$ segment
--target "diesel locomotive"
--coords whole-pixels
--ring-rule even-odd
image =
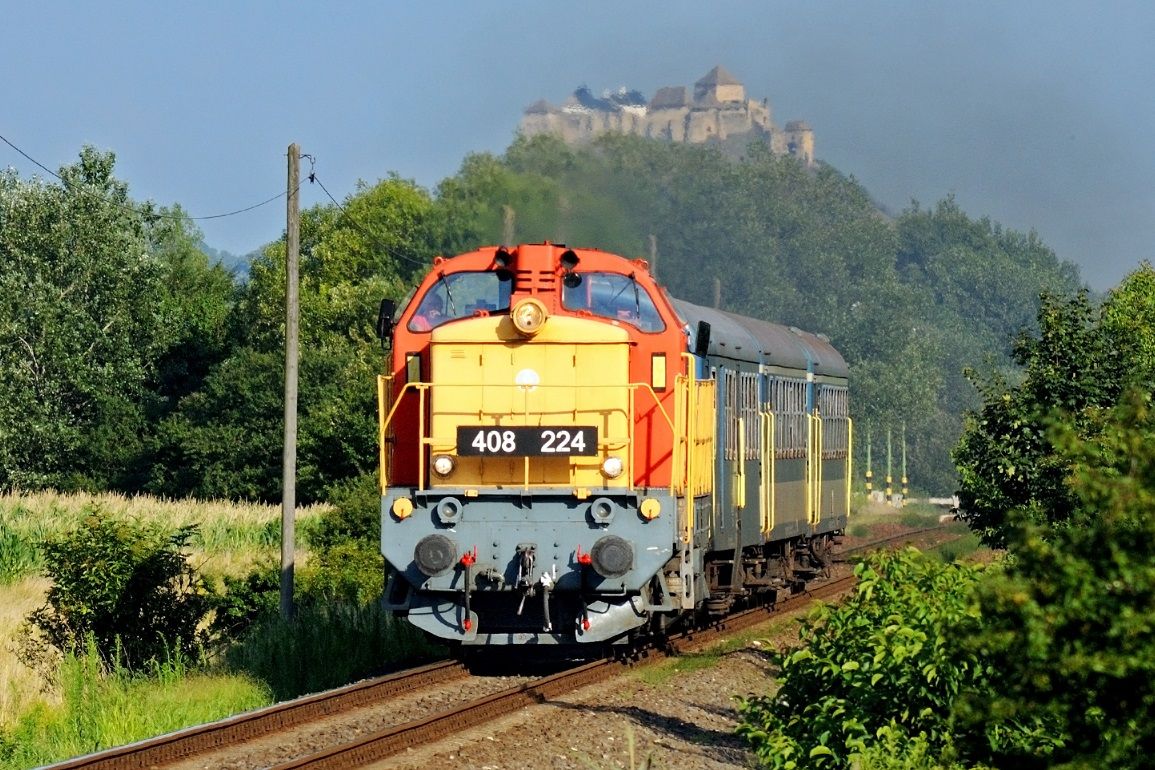
[[[849,414],[847,364],[825,337],[671,298],[658,283],[644,260],[550,243],[482,249],[433,261],[432,268],[404,303],[383,302],[377,332],[392,345],[388,371],[378,378],[382,553],[387,564],[384,604],[433,637],[465,646],[622,644],[690,617],[699,619],[797,588],[825,567],[833,540],[846,526],[850,505],[852,423]]]

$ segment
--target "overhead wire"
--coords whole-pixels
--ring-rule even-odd
[[[61,178],[58,174],[45,166],[37,160],[29,155],[19,147],[14,144],[1,134],[0,139],[6,144],[18,153],[31,162],[52,176],[60,180]]]
[[[397,253],[381,242],[379,238],[363,227],[349,211],[347,207],[338,201],[328,190],[323,183],[317,176],[315,170],[315,159],[310,155],[301,155],[310,160],[311,168],[307,178],[309,182],[317,184],[325,194],[339,210],[343,218],[357,231],[374,243],[377,248],[396,261],[402,260],[421,268],[427,267],[427,263],[404,254]]]
[[[200,221],[224,218],[248,212],[266,205],[287,195],[289,191],[286,190],[258,203],[246,207],[223,213],[203,216],[193,216],[186,213],[182,216],[174,213],[155,213],[151,216],[162,218],[187,219],[194,221]],[[47,167],[4,136],[0,134],[0,140],[36,166],[58,180],[64,181],[60,175]],[[138,214],[143,213],[137,208],[116,203],[120,207]],[[299,185],[294,192],[300,189]]]
[[[329,199],[341,211],[341,217],[360,233],[372,242],[377,248],[396,261],[403,261],[422,268],[426,266],[424,262],[404,254],[399,253],[385,245],[379,238],[362,226],[347,208],[333,196],[318,177],[315,171],[315,158],[307,153],[300,156],[310,161],[310,171],[307,176],[308,182],[317,184]],[[151,216],[165,218],[188,219],[194,221],[212,220],[234,216],[259,208],[288,195],[286,190],[258,203],[246,207],[223,213],[203,216],[192,216],[186,213],[182,216],[170,213],[156,213]],[[47,167],[1,134],[0,140],[36,166],[58,180],[64,181],[60,175]],[[124,205],[117,202],[116,205],[137,214],[143,213],[134,207]],[[292,192],[296,194],[300,189],[300,182]]]

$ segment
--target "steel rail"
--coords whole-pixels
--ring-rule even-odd
[[[939,525],[910,531],[841,551],[836,556],[836,561],[845,561],[847,556],[856,554],[865,553],[896,542],[908,540],[924,534],[935,532],[941,532],[945,529],[943,525]],[[947,542],[954,539],[958,539],[957,535],[948,538]]]
[[[270,770],[294,770],[300,768],[315,770],[358,767],[374,763],[407,749],[425,745],[510,714],[523,707],[538,704],[584,686],[605,680],[619,671],[619,666],[612,660],[599,660],[474,700],[459,707],[406,723],[387,728],[370,735],[274,766]]]

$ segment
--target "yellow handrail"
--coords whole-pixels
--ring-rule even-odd
[[[806,440],[805,497],[806,519],[809,524],[813,524],[813,506],[814,494],[813,485],[814,479],[813,458],[814,436],[813,415],[806,413],[806,429],[807,433]]]
[[[378,391],[380,484],[382,491],[388,489],[387,459],[385,448],[387,432],[402,402],[407,389],[417,390],[419,397],[418,412],[419,428],[418,445],[422,447],[436,444],[438,439],[425,435],[426,392],[434,388],[474,388],[474,384],[437,384],[418,382],[407,382],[400,389],[387,413],[385,411],[385,382],[392,379],[392,375],[378,375]],[[637,390],[644,390],[650,394],[659,414],[671,431],[672,443],[676,445],[678,437],[674,421],[649,383],[631,383],[626,386],[631,393],[627,414],[628,434],[625,438],[613,437],[603,437],[598,444],[606,447],[623,446],[628,449],[628,469],[629,489],[634,490],[634,460],[632,448],[635,442],[635,423]],[[418,489],[425,490],[425,453],[421,450],[418,461]],[[672,464],[669,492],[674,495],[678,481],[678,465]],[[524,459],[523,485],[529,489],[529,458]],[[596,388],[621,388],[617,385],[584,385],[583,389]],[[550,385],[538,384],[537,388],[572,388],[572,385]]]
[[[684,498],[686,507],[685,528],[682,534],[683,543],[692,544],[695,522],[695,489],[694,462],[696,438],[696,420],[692,417],[697,414],[696,362],[693,356],[687,353],[682,354],[686,362],[686,429],[685,433],[686,447],[686,477],[684,487]]]
[[[846,513],[849,518],[851,511],[851,487],[853,476],[853,420],[847,416],[847,461],[846,484]]]
[[[762,458],[763,472],[761,478],[761,491],[762,509],[761,513],[762,531],[763,535],[769,535],[776,523],[776,497],[775,493],[776,475],[775,418],[773,411],[768,410],[760,414],[762,431]]]
[[[738,417],[737,422],[737,453],[734,477],[736,489],[736,493],[733,497],[736,509],[744,509],[746,505],[746,496],[745,449],[744,418]]]
[[[379,480],[380,489],[383,495],[387,488],[387,466],[386,439],[386,424],[383,420],[379,420],[378,444],[379,448]],[[379,415],[383,414],[385,410],[387,382],[392,376],[377,376],[377,398]]]
[[[822,506],[823,472],[823,458],[824,436],[822,419],[820,413],[816,413],[814,417],[817,430],[816,451],[817,462],[816,467],[816,482],[815,513],[814,524],[817,525],[821,522],[822,514],[821,510]]]

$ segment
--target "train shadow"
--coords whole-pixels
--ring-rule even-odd
[[[718,727],[705,724],[721,722],[736,726],[740,719],[738,708],[738,698],[766,694],[767,689],[760,692],[737,693],[726,703],[709,702],[707,698],[685,697],[677,706],[678,713],[671,714],[668,699],[656,698],[652,706],[633,704],[627,705],[572,703],[551,699],[549,705],[561,709],[624,718],[630,725],[649,734],[648,740],[652,747],[664,747],[684,753],[690,751],[714,762],[744,766],[750,762],[750,749],[742,738],[735,734],[732,727]],[[774,649],[747,647],[722,653],[721,658],[739,657],[764,672],[768,679],[778,672]],[[704,719],[696,720],[688,715],[699,712]],[[697,657],[694,652],[671,659]],[[668,705],[663,711],[663,701]]]
[[[696,748],[689,750],[716,763],[743,765],[749,760],[749,750],[744,741],[731,730],[705,726],[679,716],[672,716],[637,705],[619,706],[559,703],[555,701],[551,704],[560,708],[623,718],[636,727],[643,729],[656,736],[650,740],[653,745],[671,747],[677,743],[679,752],[686,753],[680,744],[687,743]],[[737,719],[736,710],[690,702],[685,705],[728,719]]]
[[[513,650],[486,650],[481,654],[456,656],[469,670],[474,676],[528,676],[539,677],[551,675],[597,659],[596,657],[579,657],[557,650],[550,649],[533,651],[532,658],[524,648]]]

